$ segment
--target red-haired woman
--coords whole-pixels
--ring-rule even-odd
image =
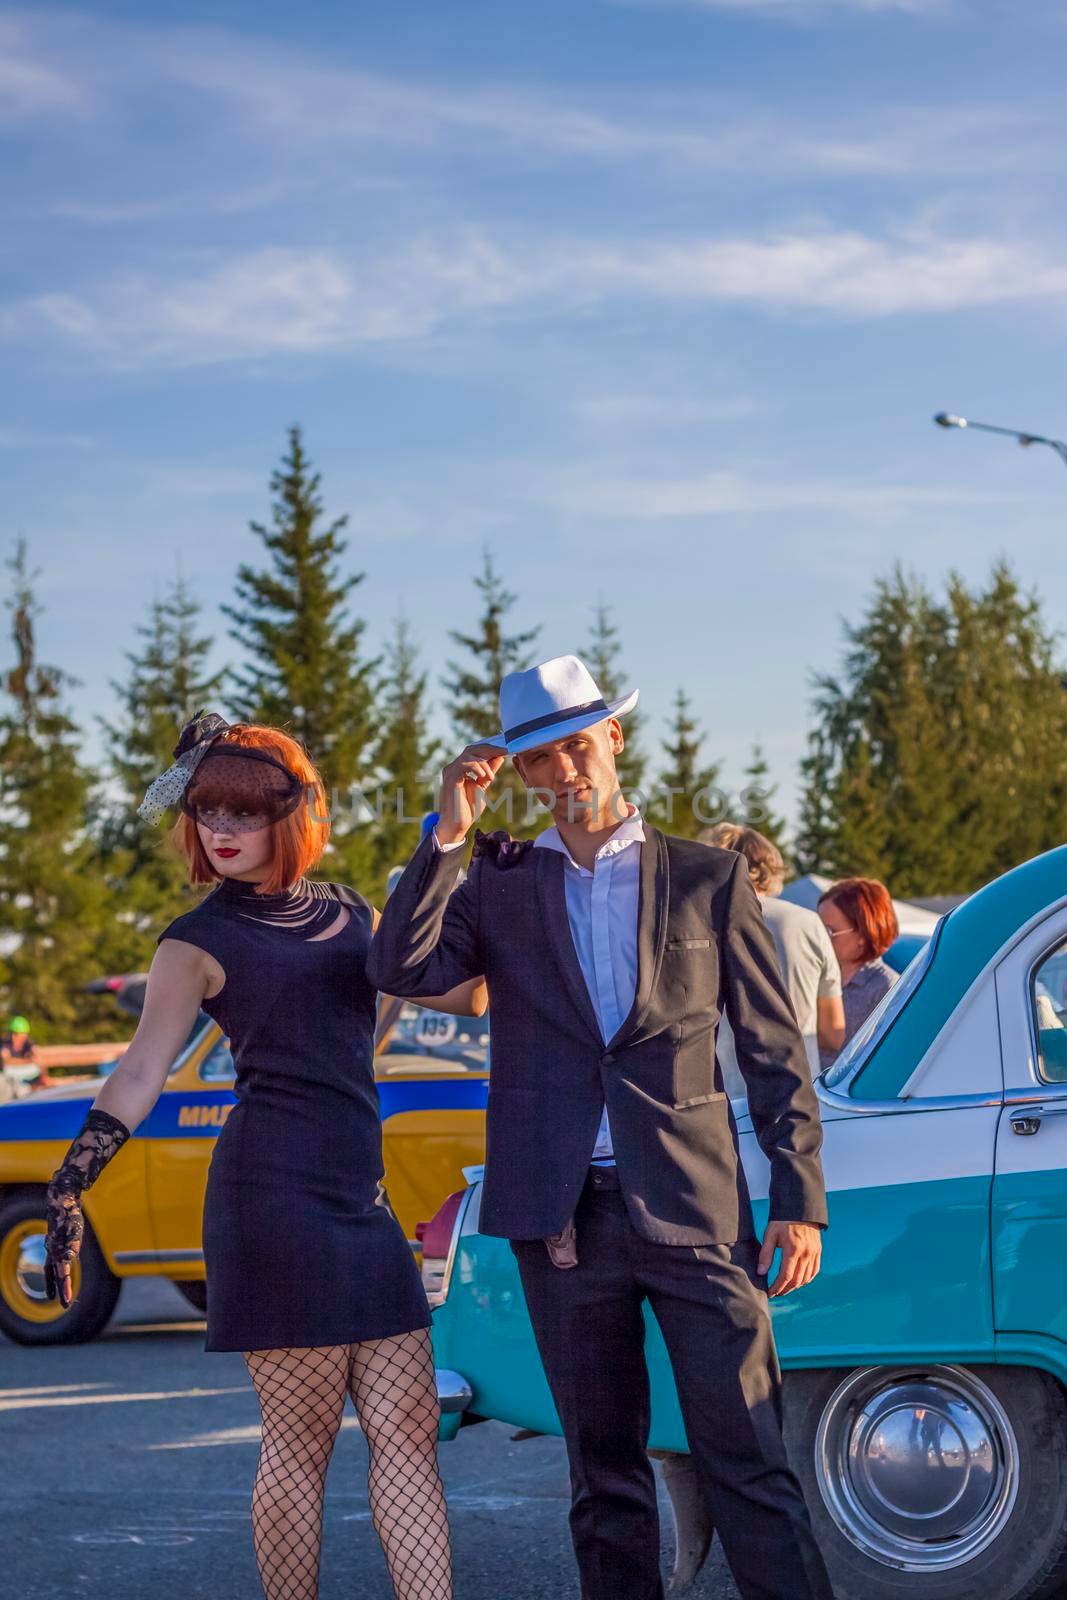
[[[307,880],[330,834],[322,779],[299,745],[279,730],[201,715],[183,730],[175,765],[152,784],[140,811],[156,822],[174,800],[183,808],[173,833],[194,884],[214,883],[213,892],[160,933],[138,1029],[49,1187],[48,1274],[63,1304],[71,1303],[70,1267],[83,1233],[79,1197],[152,1108],[201,1007],[220,1024],[234,1051],[237,1103],[219,1135],[211,1163],[204,1212],[208,1350],[242,1351],[259,1398],[264,1432],[251,1506],[255,1548],[266,1600],[313,1600],[317,1593],[325,1475],[347,1395],[351,1394],[370,1448],[370,1504],[398,1600],[448,1600],[452,1593],[448,1524],[436,1458],[437,1405],[427,1303],[412,1253],[384,1197],[381,1130],[373,1067],[376,992],[366,979],[366,957],[378,913],[352,888]],[[480,1015],[486,994],[479,980],[422,1004]]]
[[[841,971],[846,1044],[896,981],[897,975],[881,958],[899,934],[898,922],[890,893],[880,881],[862,878],[847,878],[835,883],[820,898],[817,908],[831,939]],[[834,1053],[820,1052],[821,1064],[825,1067],[833,1061]]]

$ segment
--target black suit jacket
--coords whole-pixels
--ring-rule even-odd
[[[622,1190],[632,1224],[647,1239],[673,1245],[724,1243],[753,1236],[753,1221],[735,1125],[715,1056],[716,1027],[723,1008],[731,1020],[756,1135],[771,1164],[770,1218],[826,1224],[825,1193],[819,1156],[822,1134],[806,1053],[744,859],[738,854],[666,835],[649,825],[641,849],[636,993],[630,1015],[605,1045],[571,937],[564,890],[565,858],[557,851],[533,848],[504,870],[488,856],[474,860],[467,880],[452,893],[465,851],[439,852],[431,835],[422,841],[386,905],[369,955],[368,976],[383,991],[411,998],[440,992],[484,973],[491,1002],[491,1053],[486,1166],[479,1227],[489,1235],[534,1239],[559,1232],[574,1213],[606,1103]]]

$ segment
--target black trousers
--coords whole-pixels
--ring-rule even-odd
[[[576,1211],[578,1267],[555,1268],[542,1241],[512,1241],[539,1350],[566,1437],[572,1487],[571,1529],[584,1600],[663,1600],[654,1471],[646,1453],[650,1405],[642,1306],[647,1297],[662,1330],[672,1366],[693,1461],[736,1582],[744,1600],[833,1600],[829,1578],[813,1536],[800,1485],[788,1464],[782,1437],[780,1378],[765,1290],[756,1274],[759,1246],[756,1240],[704,1247],[663,1246],[643,1239],[630,1225],[614,1168],[592,1168]]]

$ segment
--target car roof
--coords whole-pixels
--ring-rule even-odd
[[[939,923],[929,966],[911,998],[853,1079],[848,1092],[856,1099],[888,1099],[896,1096],[969,988],[986,966],[1024,926],[1050,906],[1067,897],[1067,848],[1065,844],[1021,864],[974,892]]]

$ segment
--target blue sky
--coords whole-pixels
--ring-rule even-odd
[[[898,560],[936,584],[952,566],[977,580],[1006,552],[1058,627],[1067,623],[1064,470],[1052,454],[932,427],[940,408],[1063,437],[1066,280],[1062,79],[1067,13],[1050,0],[555,0],[405,0],[399,4],[152,3],[0,10],[0,444],[5,548],[24,533],[40,571],[41,652],[82,680],[72,699],[82,721],[112,709],[109,689],[152,596],[182,565],[218,634],[218,661],[237,659],[218,612],[239,561],[260,559],[247,521],[267,516],[269,478],[292,420],[302,424],[330,514],[350,513],[350,566],[368,575],[355,598],[377,648],[402,607],[435,676],[475,612],[471,579],[488,544],[518,602],[515,626],[541,625],[544,656],[580,647],[598,597],[611,605],[651,733],[683,684],[732,782],[759,738],[790,810],[809,716],[809,674],[838,662],[841,617],[855,617],[875,577]]]

